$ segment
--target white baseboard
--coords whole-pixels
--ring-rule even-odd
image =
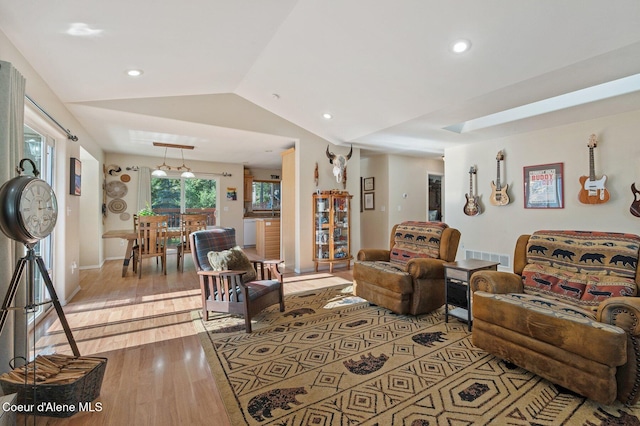
[[[102,265],[88,265],[86,266],[82,266],[78,269],[81,270],[86,270],[97,269],[101,269]]]
[[[68,299],[59,299],[60,304],[63,306],[65,306],[68,302],[72,300],[75,295],[81,290],[81,286],[80,288],[79,284],[71,294]]]

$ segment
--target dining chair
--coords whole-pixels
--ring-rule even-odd
[[[207,225],[207,214],[180,214],[180,243],[176,246],[177,252],[177,269],[183,272],[185,260],[184,253],[191,253],[191,243],[189,237],[192,232],[206,229]]]
[[[141,278],[142,272],[142,260],[149,258],[160,258],[162,265],[163,274],[166,274],[166,249],[168,224],[167,220],[167,216],[139,216],[137,226],[138,242],[137,246],[133,248],[134,266],[134,273],[137,269],[138,277]]]
[[[248,275],[247,271],[231,270],[238,267],[229,263],[228,270],[215,271],[210,261],[210,252],[243,252],[236,244],[234,228],[215,228],[193,232],[190,236],[192,251],[192,256],[200,282],[203,311],[203,320],[208,321],[210,312],[237,314],[243,315],[245,320],[245,329],[248,334],[252,331],[251,318],[267,307],[278,303],[280,312],[284,312],[285,308],[283,289],[283,276],[278,267],[280,260],[266,261],[259,260],[253,261],[251,276],[256,273],[255,278],[245,281],[244,277]],[[248,260],[245,254],[243,262]]]

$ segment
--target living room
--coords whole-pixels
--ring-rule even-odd
[[[580,1],[567,2],[567,8],[580,9],[566,27],[599,26],[594,39],[584,38],[583,29],[573,39],[570,33],[552,54],[556,68],[540,66],[541,51],[551,42],[545,38],[536,46],[534,37],[527,38],[527,54],[506,50],[501,61],[484,76],[488,80],[504,78],[504,83],[478,87],[464,79],[465,73],[451,75],[457,86],[455,92],[440,94],[433,88],[406,87],[400,95],[370,87],[362,95],[362,104],[387,104],[376,111],[376,122],[356,123],[358,107],[352,108],[353,124],[336,116],[329,122],[293,121],[282,104],[292,94],[265,87],[259,98],[247,99],[241,94],[213,88],[204,94],[191,88],[180,94],[121,94],[138,90],[133,82],[119,88],[120,106],[108,106],[109,99],[82,99],[58,94],[55,81],[44,77],[47,66],[62,69],[63,58],[53,66],[43,59],[27,58],[28,47],[14,32],[22,15],[7,2],[0,3],[0,12],[15,23],[0,26],[0,60],[12,64],[26,80],[26,93],[79,138],[75,143],[32,105],[25,102],[25,123],[45,129],[57,139],[57,186],[60,216],[55,235],[56,261],[53,278],[62,301],[68,304],[82,288],[80,268],[103,266],[124,251],[118,240],[101,240],[103,232],[121,227],[118,217],[110,214],[103,223],[100,210],[102,167],[111,164],[154,167],[163,162],[163,150],[147,150],[142,154],[110,149],[107,128],[88,129],[95,116],[119,113],[180,121],[179,126],[194,120],[188,102],[196,98],[207,105],[198,124],[264,134],[278,139],[282,149],[296,148],[294,239],[295,259],[290,268],[300,274],[312,271],[312,194],[319,190],[344,189],[335,180],[325,150],[345,154],[353,144],[345,190],[352,194],[352,256],[361,248],[388,247],[391,227],[400,221],[427,218],[427,174],[443,174],[443,220],[462,232],[457,258],[492,256],[508,260],[499,269],[511,270],[514,245],[519,235],[541,229],[600,230],[637,233],[637,219],[629,210],[636,197],[630,186],[638,180],[640,115],[637,87],[628,92],[616,92],[613,98],[582,104],[457,133],[441,128],[585,88],[638,75],[640,71],[637,3],[621,1],[607,7],[594,3],[590,12]],[[525,208],[526,171],[544,165],[554,165],[562,207]],[[590,135],[596,135],[595,175],[607,175],[606,186],[612,198],[604,204],[586,205],[579,201],[580,177],[590,174]],[[195,169],[231,174],[220,178],[220,188],[242,188],[243,162],[229,163],[218,157],[204,158],[196,152],[196,158],[187,157],[186,163]],[[242,230],[242,201],[224,200],[219,204],[220,224]],[[496,156],[501,151],[504,156],[498,167],[511,202],[504,207],[490,204],[491,183],[496,181]],[[69,196],[69,158],[83,158],[83,196]],[[429,68],[435,56],[412,61],[405,52],[390,56],[402,68],[415,68],[417,74]],[[361,178],[375,178],[375,208],[361,210]],[[540,13],[542,23],[532,24],[521,30],[530,35],[536,25],[557,30],[563,25],[530,3],[526,11]],[[405,21],[407,27],[437,25],[432,15],[393,17]],[[483,213],[470,217],[463,210],[471,185]],[[94,259],[82,264],[82,240],[90,239],[97,251]],[[318,7],[302,2],[286,2],[293,17]],[[339,27],[350,24],[341,20],[358,16],[351,8],[324,25]],[[432,115],[441,127],[424,129],[410,120]],[[457,30],[455,8],[443,10],[431,4]],[[505,7],[498,1],[487,6],[465,4],[465,23],[478,7]],[[514,23],[506,28],[515,34],[525,20],[524,13],[514,14]],[[352,36],[357,37],[373,27],[358,19]],[[344,49],[332,62],[336,68],[350,67],[342,65],[351,51]],[[383,28],[389,18],[377,9],[370,18]],[[393,37],[387,46],[383,35],[374,35],[382,51],[393,50]],[[3,181],[14,177],[15,164],[3,164]],[[9,282],[15,259],[2,265],[4,281]],[[360,70],[365,81],[374,73],[374,59]],[[98,202],[91,217],[84,213],[90,196]],[[514,66],[510,79],[489,73]],[[351,91],[339,78],[330,92]],[[482,51],[483,40],[473,39],[470,53]],[[1,350],[0,366],[8,365],[9,353]],[[296,96],[312,91],[307,86],[298,86]],[[538,95],[526,92],[527,86],[540,87]],[[402,85],[402,73],[392,75],[396,85]],[[427,105],[415,106],[431,96],[438,99]],[[571,14],[563,9],[556,20],[560,21]],[[68,49],[87,49],[98,37],[81,46]],[[417,141],[421,148],[406,148],[411,140]],[[243,123],[235,117],[261,117]],[[176,156],[167,161],[177,165],[183,160]],[[319,171],[318,184],[313,180],[316,163]],[[126,201],[133,207],[134,191]],[[434,141],[437,148],[423,148]],[[368,46],[366,56],[377,49]],[[456,137],[469,137],[458,144]],[[277,81],[288,79],[285,72]],[[382,10],[389,5],[376,3]]]

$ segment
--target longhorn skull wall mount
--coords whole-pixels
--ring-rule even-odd
[[[326,154],[330,161],[333,166],[333,175],[335,176],[338,183],[342,183],[345,176],[345,171],[348,160],[350,159],[352,155],[353,147],[351,146],[349,153],[345,156],[341,155],[337,155],[329,151],[329,145],[327,145]]]

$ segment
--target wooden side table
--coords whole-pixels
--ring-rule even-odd
[[[472,318],[471,302],[470,279],[473,274],[480,270],[497,270],[497,266],[500,262],[495,262],[472,259],[444,263],[445,285],[445,321],[447,324],[449,315],[453,316],[467,322],[469,331],[471,331],[473,316]],[[457,307],[449,311],[449,305]]]

